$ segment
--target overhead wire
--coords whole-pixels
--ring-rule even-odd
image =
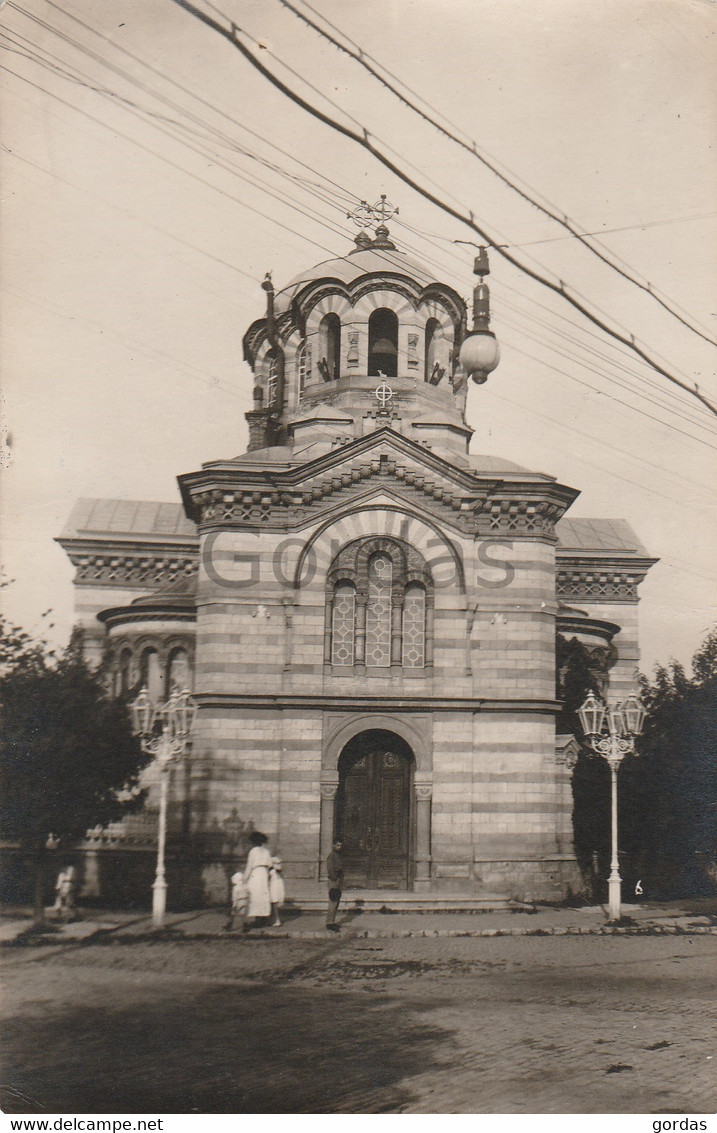
[[[659,402],[655,402],[660,408],[665,408],[669,410],[667,411],[672,411],[672,407],[665,406],[660,404]],[[318,217],[319,222],[326,224],[324,223],[326,223],[323,217]],[[98,87],[98,93],[112,93],[114,92],[109,92],[105,90],[100,91]],[[274,170],[278,172],[284,172],[275,166],[273,166]],[[636,392],[630,388],[632,387],[627,386],[626,389],[630,390],[630,392]],[[658,420],[658,419],[651,417],[653,416],[648,414],[647,416],[654,420]],[[287,202],[290,206],[291,207],[295,207],[291,202]],[[337,231],[336,227],[331,226],[333,231]],[[581,359],[577,359],[578,362],[582,364],[582,360]],[[698,422],[694,422],[690,421],[690,423],[698,424]],[[592,367],[587,367],[590,369],[595,369]],[[285,200],[285,198],[279,198],[277,199],[281,199]],[[134,107],[136,107],[136,104],[133,104]],[[590,384],[588,383],[583,383],[588,385]],[[595,388],[591,386],[590,386],[589,388]],[[155,93],[151,91],[150,91],[150,93]],[[634,406],[630,408],[636,408]],[[683,431],[681,430],[677,430],[681,432]],[[617,384],[623,384],[621,383],[617,382],[619,383]],[[206,123],[202,123],[203,125]],[[615,379],[611,379],[609,380],[613,380]],[[144,108],[139,108],[142,109]],[[165,123],[166,125],[166,120]],[[573,325],[575,324],[570,324]]]
[[[545,366],[550,369],[554,370],[556,368],[549,363],[544,362],[543,360],[539,359],[534,356],[527,354],[527,352],[523,351],[521,353],[525,354],[541,365]],[[626,480],[631,483],[637,483],[634,481],[628,480],[626,479],[628,478],[619,476],[619,474],[615,474],[620,478]],[[616,451],[620,452],[625,451],[620,449],[615,446],[610,446],[616,448]],[[589,383],[584,383],[590,387],[588,388],[594,389],[595,387],[594,386],[590,386]],[[202,379],[201,378],[197,380],[207,380],[206,378]],[[644,460],[641,462],[645,463],[649,463],[650,462],[645,462]],[[583,333],[588,333],[590,332],[585,332],[583,328]],[[183,170],[183,172],[188,172],[187,170]],[[559,316],[560,318],[564,318],[564,316]],[[575,326],[575,324],[571,323],[572,326]],[[396,262],[400,264],[400,260]],[[641,487],[643,486],[641,485],[636,485]],[[63,100],[59,100],[63,102],[65,101]],[[153,151],[149,151],[153,153],[155,152]],[[554,314],[556,312],[550,312]],[[565,320],[569,322],[571,320]],[[671,499],[674,497],[669,497]],[[565,375],[568,376],[572,376],[570,375]],[[521,348],[517,348],[515,349],[519,349]],[[331,202],[334,203],[335,205],[335,202]],[[234,392],[235,394],[235,391],[231,391]],[[565,373],[564,370],[563,373]],[[667,498],[669,498],[668,497],[664,497]],[[40,88],[43,89],[45,88]],[[76,109],[78,108],[73,108]],[[133,140],[135,139],[130,139]],[[144,148],[146,147],[141,147]],[[213,187],[215,186],[210,186]],[[515,289],[510,289],[513,290]]]
[[[560,321],[568,324],[572,329],[605,345],[604,337],[596,334],[585,327],[580,326],[571,319],[534,298],[525,294],[501,279],[493,285],[494,292],[499,296],[504,291],[508,291],[531,303]],[[397,217],[393,219],[392,223],[422,237],[430,244],[437,248],[442,255],[449,256],[462,264],[462,257],[448,248],[442,248],[419,230]],[[681,416],[686,407],[682,393],[669,387],[659,391],[662,396],[673,399],[674,405],[664,406],[671,411],[679,411]],[[653,395],[657,392],[653,383],[644,375],[622,363],[617,363],[607,355],[602,355],[609,364],[618,366],[647,386]],[[619,346],[610,344],[611,348],[618,354],[627,358],[632,357]],[[697,404],[694,408],[695,413],[707,413],[703,406]],[[696,417],[687,418],[704,428],[705,424]],[[425,249],[420,249],[423,260],[427,259]],[[589,346],[581,343],[582,349],[591,350]],[[406,242],[406,246],[411,248],[410,243]],[[558,333],[555,327],[553,333]],[[711,414],[708,420],[712,421]]]
[[[624,383],[617,380],[617,378],[606,375],[602,376],[607,376],[607,380],[612,382],[618,385],[622,385],[631,392],[636,392],[629,386],[624,386]],[[629,407],[643,413],[641,414],[650,419],[658,421],[659,424],[667,424],[662,422],[657,418],[649,414],[646,414],[645,410],[640,409],[637,407],[631,406]],[[340,232],[340,236],[344,234],[340,230],[335,228],[334,225],[327,225],[324,219],[318,216],[317,220],[322,223],[326,224],[326,227],[330,227],[332,231],[336,231]],[[600,375],[600,372],[594,367],[590,366],[582,361],[582,359],[578,358],[579,363],[588,369]],[[591,389],[595,389],[595,386],[589,383],[585,382],[581,382],[578,384],[582,384],[587,386]],[[676,432],[684,433],[683,429],[678,429],[675,425],[674,427]],[[663,407],[660,403],[656,402],[660,408],[670,408],[668,407]],[[524,333],[528,333],[529,337],[535,337],[535,335],[531,335],[530,332],[522,332]],[[538,339],[535,341],[541,342],[545,342],[545,340]],[[628,406],[629,406],[629,402],[620,402]],[[298,210],[306,215],[308,214],[303,210]],[[701,441],[701,438],[695,437],[695,440]],[[97,89],[97,93],[103,93],[98,88]],[[291,204],[291,202],[288,203],[290,207],[296,207]],[[580,381],[575,378],[573,376],[573,381]],[[284,197],[278,197],[278,199],[282,199],[283,202]],[[562,353],[564,351],[557,350],[558,353]],[[398,266],[402,267],[399,261]],[[550,347],[550,343],[545,343],[549,345]],[[619,401],[622,399],[615,399]],[[690,435],[689,433],[684,435]]]
[[[638,344],[634,336],[627,338],[597,316],[570,292],[563,281],[555,284],[519,260],[505,248],[500,246],[486,229],[477,224],[472,211],[466,216],[411,177],[375,145],[364,126],[360,134],[339,122],[309,102],[264,65],[239,38],[239,30],[233,23],[228,29],[187,0],[173,0],[174,3],[227,39],[254,68],[296,105],[343,136],[365,149],[402,181],[424,198],[476,233],[484,243],[495,248],[499,255],[521,272],[559,296],[615,340],[621,342],[649,364],[655,372],[677,385],[701,402],[717,417],[717,409],[695,384],[694,388],[682,381],[673,373],[662,366]]]
[[[551,220],[564,228],[569,234],[603,263],[633,285],[646,293],[666,311],[688,329],[712,345],[717,346],[717,340],[701,329],[695,320],[686,319],[672,302],[667,300],[648,282],[641,282],[631,271],[621,267],[612,253],[607,254],[589,240],[595,234],[580,232],[574,222],[564,214],[539,202],[534,195],[527,192],[498,168],[497,164],[479,150],[474,139],[469,145],[454,132],[457,127],[451,123],[452,129],[448,129],[403,93],[371,64],[376,63],[385,73],[396,79],[387,68],[377,62],[360,47],[354,50],[341,42],[295,6],[290,0],[277,0],[281,5],[333,46],[356,62],[403,104],[447,138],[472,156],[524,200]],[[521,244],[522,249],[529,245]],[[212,3],[211,7],[218,11]]]
[[[130,136],[119,131],[88,112],[78,107],[22,75],[3,65],[0,69],[6,72],[55,99],[67,107],[81,114],[97,124],[128,141],[153,157],[176,169],[216,192],[232,200],[243,208],[262,217],[278,227],[332,255],[332,250],[296,230],[282,223],[275,218],[248,204],[220,187],[202,178]]]
[[[168,74],[129,50],[114,39],[104,34],[52,0],[44,0],[45,4],[77,24],[97,38],[110,45],[114,50],[131,59],[150,72],[249,135],[308,171],[322,177],[322,182],[332,185],[339,191],[346,194],[347,199],[352,202],[358,202],[357,196],[345,190],[325,174],[318,175],[315,169],[275,143],[265,136],[229,114],[225,110],[183,85],[172,75]],[[11,0],[9,5],[29,16],[33,16]]]
[[[92,33],[99,38],[115,47],[125,55],[149,70],[157,76],[169,82],[184,93],[195,99],[205,106],[215,111],[234,125],[246,131],[248,129],[244,125],[225,113],[221,108],[217,108],[214,104],[210,103],[179,83],[171,76],[167,75],[151,65],[125,48],[120,45],[115,44],[113,40],[94,29],[89,25],[64,9],[52,0],[44,0],[50,7],[67,16],[73,21]],[[358,198],[348,190],[341,186],[337,183],[328,179],[330,184],[341,194],[347,199],[358,203]],[[164,102],[169,105],[172,105],[175,109],[179,109],[176,103],[173,103],[161,95],[161,92],[156,92],[142,83],[142,89],[157,97],[162,97]],[[268,163],[273,170],[283,176],[291,177],[294,176],[287,171],[281,169],[274,164]],[[121,72],[118,68],[113,66],[113,70],[124,75],[124,77],[131,81],[135,81],[135,77],[127,74],[127,72]],[[238,147],[233,139],[227,139],[227,143],[234,148],[240,148],[247,156],[251,156],[246,150]],[[322,176],[312,167],[300,162],[303,167],[317,176]],[[270,143],[276,150],[292,160],[296,160],[291,155]],[[32,18],[36,18],[16,4],[11,5]],[[677,398],[678,394],[666,389],[665,395]],[[411,225],[406,227],[425,238],[426,234],[422,233],[415,229],[411,229]],[[104,58],[92,53],[94,58],[101,62],[105,62]],[[255,131],[247,131],[254,137],[261,138]],[[315,183],[311,183],[314,192],[318,192],[318,195],[322,195],[316,188]],[[194,116],[194,121],[201,121],[204,126],[208,126],[205,122]],[[71,41],[77,47],[83,48],[83,45],[77,44],[77,41]],[[556,317],[563,319],[566,317],[556,312]],[[590,334],[587,328],[583,328],[583,333]],[[44,24],[47,28],[53,29],[53,25]],[[566,319],[573,327],[577,325]],[[226,137],[226,135],[222,135],[215,131],[220,136]],[[646,381],[647,379],[641,378],[640,380]],[[506,285],[511,291],[510,285]],[[532,302],[538,302],[533,299]]]

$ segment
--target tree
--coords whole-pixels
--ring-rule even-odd
[[[68,849],[94,825],[105,825],[142,804],[139,775],[148,758],[132,733],[126,705],[110,699],[102,673],[93,672],[83,662],[81,636],[75,635],[59,660],[0,617],[0,656],[5,662],[0,680],[0,839],[17,843],[34,866],[36,919],[42,921],[44,910],[43,880],[48,841],[51,835]]]
[[[573,829],[575,853],[583,878],[591,880],[594,889],[603,866],[610,860],[610,783],[607,765],[585,742],[577,712],[591,691],[602,698],[602,689],[614,652],[607,648],[590,650],[575,637],[569,639],[558,633],[556,641],[556,698],[562,702],[562,709],[556,721],[556,732],[574,735],[581,747],[572,778],[573,802]]]
[[[622,842],[637,873],[643,880],[643,888],[653,896],[696,895],[713,892],[717,874],[717,628],[711,631],[693,658],[691,677],[678,662],[656,667],[652,681],[641,677],[641,696],[648,712],[644,732],[638,743],[638,759],[626,760],[622,769]]]

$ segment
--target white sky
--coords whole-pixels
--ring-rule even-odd
[[[302,268],[351,248],[350,200],[387,195],[401,210],[392,232],[398,245],[423,259],[468,298],[473,250],[451,242],[473,234],[413,192],[362,149],[318,123],[276,91],[222,38],[169,0],[6,0],[0,11],[4,95],[1,349],[4,405],[12,443],[3,482],[3,555],[8,615],[28,628],[64,642],[72,622],[71,566],[54,540],[78,495],[177,500],[175,475],[244,450],[251,381],[241,357],[241,335],[264,308],[259,281],[270,268],[279,287]],[[715,5],[700,0],[312,0],[313,8],[383,64],[493,158],[606,246],[716,337]],[[715,618],[714,480],[717,422],[707,411],[492,252],[493,327],[502,344],[502,363],[484,387],[472,387],[467,415],[476,432],[472,447],[550,473],[583,492],[570,515],[624,516],[659,562],[641,589],[643,668],[673,656],[687,662]],[[716,351],[635,288],[625,283],[460,149],[399,103],[356,64],[299,22],[278,0],[195,0],[205,12],[225,14],[263,45],[256,53],[304,96],[350,125],[360,122],[402,168],[475,218],[528,263],[565,282],[717,402]],[[291,173],[290,181],[255,158]]]

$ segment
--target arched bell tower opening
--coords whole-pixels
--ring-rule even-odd
[[[369,353],[368,357],[369,375],[376,376],[381,371],[386,377],[396,377],[398,373],[398,316],[388,308],[379,308],[371,314],[368,325],[369,337]]]
[[[345,885],[352,888],[408,888],[411,881],[410,866],[414,815],[412,804],[415,759],[409,744],[394,732],[374,729],[359,733],[345,745],[338,762],[339,779],[334,811],[334,837],[340,837],[344,844],[343,855],[346,865]]]
[[[341,322],[339,317],[335,312],[330,312],[322,318],[319,328],[319,349],[320,361],[326,377],[331,380],[337,380],[340,376],[341,338]]]

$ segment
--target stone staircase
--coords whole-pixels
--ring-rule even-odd
[[[419,893],[402,890],[344,889],[340,909],[343,914],[351,912],[383,912],[392,914],[409,913],[464,913],[517,912],[532,910],[533,906],[510,899],[504,895],[489,893],[473,894]],[[287,880],[287,897],[283,907],[298,909],[306,913],[326,910],[327,904],[327,886],[314,883]]]

